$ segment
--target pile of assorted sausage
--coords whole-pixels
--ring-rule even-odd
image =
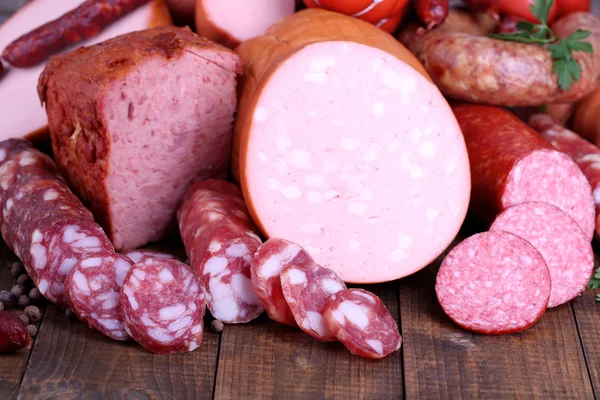
[[[589,29],[593,53],[575,53],[582,68],[580,79],[565,92],[558,84],[549,52],[542,47],[488,38],[487,33],[511,29],[505,7],[494,1],[466,1],[470,9],[450,9],[445,1],[413,1],[418,23],[408,21],[409,1],[305,1],[307,8],[298,12],[296,0],[270,1],[248,9],[245,1],[198,0],[195,13],[196,31],[171,26],[163,0],[75,0],[57,15],[33,22],[40,27],[18,38],[6,28],[47,6],[48,0],[35,0],[0,28],[3,58],[9,65],[0,81],[0,98],[11,98],[21,84],[38,96],[43,109],[24,94],[14,100],[27,106],[9,116],[0,149],[0,229],[5,243],[21,260],[40,294],[61,307],[71,309],[80,320],[113,340],[133,339],[151,352],[162,354],[191,351],[201,345],[206,308],[214,318],[227,324],[248,323],[265,312],[273,320],[302,330],[320,341],[341,341],[353,354],[379,359],[399,349],[402,341],[396,321],[376,294],[345,285],[379,283],[403,278],[428,266],[451,246],[468,212],[490,227],[453,247],[441,263],[436,282],[436,294],[445,313],[462,328],[486,334],[517,333],[532,326],[547,309],[564,304],[582,293],[594,271],[592,240],[600,230],[600,137],[593,119],[600,99],[594,92],[600,73],[600,20],[586,12],[564,13],[551,25],[557,36],[566,37],[578,29]],[[179,235],[182,239],[190,265],[169,254],[144,250],[142,246]],[[52,158],[21,138],[48,130],[51,140]],[[229,12],[232,6],[244,11],[240,22]],[[553,115],[530,111],[543,104]],[[566,120],[586,138],[566,129]]]

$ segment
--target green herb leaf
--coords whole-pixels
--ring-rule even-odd
[[[599,302],[600,302],[600,294],[597,294],[596,297],[596,301]]]
[[[587,286],[587,288],[596,289],[600,287],[600,268],[598,268],[595,273],[595,274],[590,281]]]
[[[517,24],[518,31],[510,34],[493,34],[489,37],[501,40],[532,44],[545,45],[547,49],[551,54],[554,62],[553,71],[557,76],[559,86],[564,92],[568,89],[581,78],[582,69],[578,62],[573,58],[573,53],[580,51],[589,53],[593,53],[593,48],[589,42],[582,41],[589,37],[591,32],[579,29],[574,32],[567,38],[557,38],[548,25],[548,21],[550,10],[553,6],[554,0],[535,0],[530,6],[531,13],[541,22],[538,25],[530,22],[522,21]]]

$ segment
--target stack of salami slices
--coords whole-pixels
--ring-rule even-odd
[[[593,272],[594,259],[591,241],[593,236],[595,215],[591,187],[583,173],[572,159],[555,149],[536,132],[508,112],[498,108],[463,104],[454,106],[455,114],[463,131],[469,152],[473,182],[471,211],[485,220],[494,216],[489,231],[472,236],[455,247],[442,262],[436,281],[436,292],[442,308],[453,321],[466,329],[486,334],[498,334],[520,332],[534,325],[547,308],[564,304],[583,292]]]
[[[347,289],[344,283],[336,273],[315,263],[310,255],[300,245],[281,239],[271,238],[258,248],[251,269],[253,287],[269,316],[274,320],[287,325],[297,326],[308,334],[322,341],[330,341],[339,340],[354,354],[376,359],[384,357],[399,349],[401,345],[401,338],[396,322],[381,300],[374,294],[361,289]]]

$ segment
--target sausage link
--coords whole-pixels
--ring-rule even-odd
[[[151,0],[87,0],[78,7],[68,12],[57,19],[49,22],[18,38],[7,46],[3,53],[4,59],[13,66],[21,68],[33,66],[71,45],[94,36],[116,20],[140,6]]]
[[[18,350],[26,346],[29,336],[25,323],[20,319],[18,315],[5,311],[0,311],[0,353]]]
[[[479,12],[483,11],[488,12],[497,13],[500,1],[498,0],[464,0],[465,5],[471,10],[474,11]]]
[[[449,12],[449,0],[413,0],[413,6],[419,19],[430,29],[444,22]]]
[[[582,69],[580,79],[564,92],[558,84],[558,79],[553,70],[554,63],[550,52],[544,48],[534,45],[504,41],[457,32],[444,24],[437,29],[418,35],[414,35],[418,28],[410,25],[399,35],[399,39],[413,52],[426,68],[434,81],[443,93],[449,97],[474,103],[503,106],[535,106],[543,104],[575,102],[592,92],[600,75],[600,19],[588,13],[575,13],[567,16],[553,24],[553,31],[557,36],[566,37],[578,29],[589,30],[592,34],[586,39],[594,49],[593,53],[575,52],[574,57]]]

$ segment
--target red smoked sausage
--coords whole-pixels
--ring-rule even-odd
[[[29,336],[24,322],[15,314],[5,311],[0,311],[0,353],[14,351],[23,348],[27,343]]]
[[[430,29],[444,22],[448,14],[449,8],[449,0],[413,0],[413,6],[420,20]]]
[[[151,0],[87,0],[78,7],[55,20],[49,22],[18,38],[6,47],[2,55],[7,62],[16,67],[31,67],[71,45],[96,35],[111,23],[140,6]]]
[[[595,212],[591,189],[585,177],[577,165],[566,155],[555,150],[535,131],[508,111],[495,107],[465,104],[454,104],[453,110],[464,135],[467,147],[471,169],[472,187],[470,208],[474,214],[488,223],[500,212],[509,206],[531,201],[546,202],[559,208],[568,214],[577,222],[584,232],[586,239],[591,240],[593,236]]]

